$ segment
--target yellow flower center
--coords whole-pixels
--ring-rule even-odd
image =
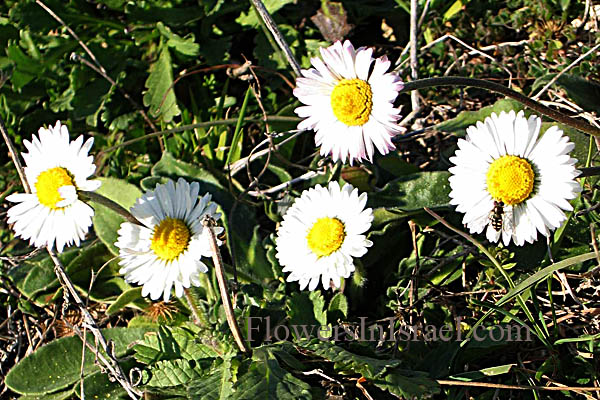
[[[331,104],[334,114],[338,120],[349,126],[356,126],[365,124],[369,119],[373,104],[372,99],[372,91],[370,86],[367,82],[360,79],[343,79],[334,88],[331,94]]]
[[[66,169],[59,167],[55,167],[40,173],[35,184],[36,192],[39,203],[54,210],[62,208],[56,206],[57,202],[64,200],[58,190],[60,187],[74,185],[72,177]]]
[[[328,256],[340,248],[345,237],[344,224],[337,218],[324,217],[317,220],[308,233],[307,237],[308,247],[319,257]]]
[[[505,155],[495,160],[490,166],[487,173],[487,187],[488,191],[494,200],[501,201],[506,205],[513,205],[521,203],[529,197],[533,189],[535,175],[531,165],[528,161],[517,156],[511,155]]]
[[[159,258],[166,261],[170,261],[180,256],[187,248],[190,240],[191,234],[189,229],[185,222],[179,219],[171,218],[166,218],[155,228],[153,236],[151,240],[151,248],[157,256]]]

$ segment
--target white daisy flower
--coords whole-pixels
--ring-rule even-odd
[[[320,153],[324,156],[331,154],[334,161],[341,159],[343,163],[348,159],[351,165],[353,160],[372,159],[375,146],[382,155],[396,148],[390,138],[404,131],[396,122],[400,117],[398,109],[394,108],[393,103],[404,84],[395,73],[385,73],[391,65],[386,56],[376,59],[371,58],[373,50],[362,47],[356,50],[348,40],[343,43],[338,41],[327,49],[320,49],[323,60],[317,57],[310,59],[314,68],[301,71],[303,77],[297,78],[294,94],[305,106],[298,107],[295,111],[300,117],[307,118],[298,125],[298,129],[314,129],[316,133],[315,140],[317,146],[321,146]]]
[[[68,245],[75,243],[78,247],[92,224],[93,209],[79,198],[78,191],[94,191],[101,185],[100,181],[87,179],[95,172],[94,157],[87,155],[93,143],[93,137],[83,143],[83,136],[79,136],[75,141],[70,142],[68,128],[58,121],[54,127],[40,128],[37,137],[33,135],[32,141],[23,140],[28,153],[22,153],[25,164],[24,172],[32,193],[19,193],[8,196],[6,200],[17,203],[8,210],[8,223],[13,225],[16,234],[37,247],[47,246],[56,248],[60,253]]]
[[[122,267],[119,272],[125,275],[125,280],[130,283],[143,284],[142,295],[157,301],[162,295],[165,301],[169,300],[174,285],[176,296],[181,297],[185,288],[200,285],[199,274],[207,271],[207,266],[200,260],[202,256],[211,258],[212,254],[209,242],[209,234],[201,222],[206,214],[217,220],[222,216],[216,212],[217,205],[211,201],[211,194],[206,194],[198,200],[199,185],[196,181],[190,184],[180,177],[176,184],[170,180],[165,184],[158,184],[154,191],[150,191],[143,195],[129,211],[142,225],[126,222],[122,223],[118,232],[119,236],[115,246],[119,248],[120,263]],[[213,227],[216,236],[223,232],[223,227]],[[217,239],[218,245],[223,243]]]
[[[279,228],[276,243],[277,257],[285,272],[291,272],[287,278],[288,282],[299,281],[301,291],[307,287],[312,291],[316,288],[321,280],[324,289],[328,289],[331,281],[335,287],[340,287],[342,277],[347,278],[355,269],[353,257],[362,257],[373,243],[363,234],[370,228],[373,218],[372,209],[365,209],[367,194],[358,195],[358,189],[347,183],[341,190],[338,182],[330,182],[327,189],[319,185],[304,192],[287,211]]]
[[[511,239],[516,244],[533,243],[537,238],[537,232],[547,236],[567,219],[563,210],[571,211],[572,207],[568,201],[575,198],[581,187],[574,179],[581,173],[575,167],[577,160],[568,155],[574,146],[557,126],[552,126],[538,139],[542,120],[536,116],[525,118],[522,110],[517,114],[512,110],[510,113],[493,114],[484,121],[468,128],[466,139],[459,139],[456,154],[450,160],[455,166],[450,168],[451,204],[457,205],[456,211],[465,213],[463,220],[472,233],[481,233],[487,225],[486,237],[496,243],[502,235],[503,244],[508,245]]]

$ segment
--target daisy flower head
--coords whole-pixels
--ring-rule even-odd
[[[201,261],[201,257],[212,257],[212,252],[210,246],[208,229],[203,226],[202,221],[205,216],[209,216],[218,221],[222,214],[216,212],[217,204],[211,202],[211,195],[207,193],[198,199],[200,185],[196,182],[189,183],[180,177],[176,184],[171,179],[165,184],[158,184],[154,191],[149,191],[137,200],[129,211],[140,223],[123,222],[118,232],[119,236],[115,246],[119,248],[120,263],[122,267],[119,272],[124,275],[127,282],[143,285],[142,294],[156,300],[162,296],[165,302],[169,300],[173,286],[177,297],[181,297],[185,288],[200,285],[199,274],[208,271],[207,266]],[[213,227],[216,236],[223,232],[223,227]],[[218,245],[223,243],[217,239]]]
[[[355,269],[353,257],[362,257],[373,244],[367,239],[364,233],[370,228],[373,217],[372,209],[364,209],[368,198],[366,193],[359,195],[358,190],[348,183],[341,188],[337,182],[330,182],[328,187],[317,186],[304,191],[301,195],[287,211],[279,228],[276,243],[276,256],[283,267],[283,272],[290,272],[287,282],[299,281],[301,291],[307,287],[312,291],[322,282],[323,288],[328,289],[331,283],[336,287],[340,287],[342,277],[347,278]]]
[[[54,247],[60,252],[67,246],[75,243],[78,247],[92,224],[93,209],[79,198],[78,191],[94,191],[101,185],[100,181],[87,179],[96,171],[92,156],[88,155],[93,143],[93,138],[89,138],[84,144],[82,135],[70,142],[68,128],[58,120],[54,127],[40,128],[37,136],[33,135],[31,142],[27,140],[22,141],[29,152],[22,154],[25,164],[24,171],[31,193],[17,193],[6,197],[9,202],[19,203],[8,209],[8,223],[13,225],[16,234],[37,247],[47,246]]]
[[[486,235],[489,241],[496,242],[501,238],[506,246],[512,241],[518,246],[536,241],[538,232],[545,236],[558,227],[567,219],[563,210],[571,211],[572,207],[568,201],[575,198],[581,189],[575,178],[581,173],[575,167],[577,160],[568,155],[575,146],[558,126],[552,126],[539,138],[541,119],[535,115],[526,119],[522,110],[517,114],[512,111],[493,115],[467,129],[467,138],[458,140],[458,149],[450,161],[455,165],[450,169],[451,203],[457,206],[456,210],[465,214],[463,220],[472,233],[481,233],[487,226]]]
[[[366,159],[371,162],[375,147],[383,155],[396,148],[390,138],[405,130],[397,125],[400,110],[392,106],[404,83],[396,74],[386,72],[391,65],[386,56],[375,59],[371,56],[374,50],[362,47],[355,50],[350,41],[338,42],[329,47],[320,49],[322,59],[317,57],[310,59],[314,68],[301,71],[302,77],[297,78],[294,94],[304,105],[294,110],[301,118],[306,118],[298,125],[298,129],[312,129],[316,131],[315,141],[317,146],[321,146],[320,153],[323,157],[330,154],[334,161],[341,160],[342,162]]]

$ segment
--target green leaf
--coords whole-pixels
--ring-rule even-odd
[[[137,287],[125,291],[121,293],[114,303],[111,304],[106,311],[106,314],[110,316],[115,314],[122,310],[128,306],[132,306],[137,309],[141,309],[147,302],[141,295],[142,287]]]
[[[195,381],[190,383],[187,389],[188,397],[192,400],[226,400],[230,398],[233,390],[233,383],[232,379],[236,373],[237,369],[229,359],[224,359],[216,369],[214,366],[210,373]]]
[[[449,200],[450,186],[448,180],[450,173],[446,171],[437,171],[435,172],[422,172],[406,175],[389,182],[381,191],[371,194],[368,199],[368,205],[374,208],[374,219],[373,226],[379,226],[384,223],[403,218],[416,212],[420,212],[424,206],[431,208],[449,206]]]
[[[597,256],[593,251],[585,254],[569,258],[553,264],[537,272],[521,282],[511,289],[496,303],[496,306],[500,306],[506,303],[510,300],[546,278],[555,272],[561,269],[595,258]]]
[[[57,339],[42,347],[23,359],[10,370],[6,377],[6,384],[14,393],[40,395],[57,391],[68,387],[80,379],[80,372],[82,352],[82,343],[79,337],[73,336]],[[128,351],[128,347],[133,341],[141,339],[146,329],[111,328],[102,330],[106,338],[114,342],[115,355],[120,358]],[[86,348],[84,368],[84,375],[98,370],[93,352]],[[88,334],[87,339],[90,343],[94,342],[93,336]]]
[[[576,342],[589,341],[593,342],[596,341],[600,338],[600,334],[588,335],[587,334],[579,337],[571,338],[560,339],[555,341],[554,344],[556,345],[564,343],[571,343]]]
[[[317,326],[327,326],[326,313],[324,310],[324,300],[320,292],[314,291],[309,294],[305,292],[294,292],[288,299],[286,306],[288,310],[289,324],[292,326],[300,327],[300,329],[291,329],[292,334],[298,339],[302,337],[310,336],[314,337],[318,332],[315,330],[311,331],[312,327]],[[308,332],[304,332],[300,326],[307,325]]]
[[[176,34],[172,32],[170,28],[166,26],[161,22],[158,22],[156,26],[159,31],[167,40],[167,46],[174,48],[178,52],[184,55],[191,56],[198,56],[200,47],[199,44],[195,43],[195,39],[194,34],[190,33],[183,38]]]
[[[469,126],[473,125],[478,121],[482,121],[493,113],[498,114],[503,111],[508,112],[512,110],[518,111],[524,108],[521,104],[515,100],[511,99],[502,99],[493,104],[493,105],[481,108],[477,111],[462,111],[458,116],[454,118],[435,125],[434,129],[445,132],[453,133],[460,137],[466,135],[466,130]]]
[[[327,315],[325,309],[325,301],[320,291],[311,291],[309,295],[310,300],[312,301],[314,314],[316,319],[322,327],[327,325]]]
[[[329,304],[327,312],[329,320],[333,323],[335,323],[339,320],[345,320],[348,316],[348,302],[346,296],[341,292],[337,292],[331,300]]]
[[[504,374],[509,372],[515,364],[507,364],[505,365],[501,365],[499,366],[486,368],[475,371],[470,371],[450,376],[449,379],[452,379],[464,381],[471,381],[482,378]]]
[[[118,272],[120,268],[114,257],[102,243],[96,241],[96,243],[82,250],[79,255],[70,262],[66,267],[66,271],[75,285],[84,293],[86,293],[92,300],[103,301],[111,297],[119,295],[128,286],[120,276]],[[93,271],[95,279],[91,292],[88,293]]]
[[[242,125],[245,117],[248,103],[252,91],[251,87],[248,87],[241,107],[234,133],[230,148],[226,158],[225,165],[229,166],[240,158],[242,149],[243,135]]]
[[[38,395],[24,395],[18,398],[20,400],[61,400],[72,399],[74,395],[74,391],[72,388],[68,390],[62,391],[50,394]]]
[[[87,375],[84,379],[84,394],[86,399],[101,399],[105,400],[122,399],[130,399],[123,387],[116,382],[112,381],[108,374],[102,371],[98,371]],[[122,360],[120,364],[126,375],[129,371],[134,365],[133,360]],[[75,386],[75,391],[79,392],[79,387]]]
[[[11,80],[15,88],[16,89],[20,89],[43,72],[43,65],[38,61],[31,58],[25,54],[17,44],[11,44],[6,48],[6,52],[9,58],[15,63],[16,67]]]
[[[375,385],[401,398],[428,398],[434,394],[440,393],[440,386],[424,372],[394,368],[380,378],[373,380]]]
[[[173,117],[181,114],[172,86],[173,82],[173,75],[171,58],[168,47],[164,46],[161,51],[158,59],[151,67],[149,76],[145,84],[147,90],[143,97],[143,102],[146,107],[149,107],[150,115],[156,118],[161,117],[163,122],[167,123],[171,121]]]
[[[463,4],[461,0],[456,0],[443,15],[443,20],[444,22],[450,19],[461,11],[463,7]]]
[[[335,370],[353,373],[361,373],[365,378],[370,379],[380,376],[386,371],[399,365],[401,360],[390,359],[383,360],[361,355],[355,354],[343,348],[332,343],[313,339],[310,343],[301,344],[302,347],[325,359],[334,362]]]
[[[91,204],[95,211],[93,218],[94,229],[98,237],[114,255],[118,255],[119,251],[114,244],[118,238],[118,231],[121,224],[125,219],[114,211],[105,206],[92,202]],[[140,190],[135,186],[119,179],[111,178],[99,178],[103,183],[96,192],[114,201],[123,207],[128,210],[142,194]]]
[[[375,163],[381,168],[386,171],[397,177],[413,173],[419,172],[419,168],[414,165],[409,163],[400,157],[400,155],[396,152],[391,152],[386,155],[382,157],[376,159]]]
[[[186,329],[177,327],[173,328],[161,325],[158,331],[147,334],[142,341],[134,346],[136,360],[146,364],[150,364],[165,360],[174,360],[178,359],[195,360],[202,358],[214,358],[219,356],[219,353],[213,348],[198,342],[196,336]]]
[[[198,364],[194,360],[178,359],[176,360],[165,360],[156,362],[152,367],[150,374],[145,370],[144,377],[150,379],[143,379],[143,381],[147,386],[154,387],[169,387],[178,386],[186,384],[192,380],[201,376],[201,369],[198,368]]]
[[[54,264],[47,254],[43,254],[35,259],[23,261],[20,265],[10,270],[9,275],[19,290],[28,297],[33,299],[40,304],[46,304],[46,301],[38,301],[40,296],[57,287],[58,283],[54,269]],[[75,247],[69,247],[59,254],[59,258],[64,265],[68,265],[71,261],[81,253],[82,249]]]
[[[564,88],[571,99],[578,105],[585,110],[600,113],[600,83],[595,82],[576,75],[563,74],[557,81],[557,84]]]
[[[223,190],[218,180],[211,173],[200,167],[175,159],[172,154],[168,152],[164,152],[160,160],[151,169],[152,176],[144,179],[141,184],[142,188],[146,190],[154,190],[157,183],[163,183],[165,180],[155,179],[158,177],[167,177],[176,180],[180,177],[186,178],[190,180],[199,182],[201,192],[208,191],[212,193],[218,190]],[[203,187],[202,183],[205,183]]]
[[[252,358],[253,362],[249,364],[247,371],[243,374],[239,376],[233,388],[235,390],[229,399],[236,400],[259,399],[273,399],[290,400],[311,399],[312,397],[309,392],[310,386],[292,375],[282,368],[276,358],[268,349],[260,348],[254,350]]]

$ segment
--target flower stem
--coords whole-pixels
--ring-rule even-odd
[[[196,302],[191,293],[189,288],[184,288],[184,295],[187,302],[189,306],[193,316],[196,322],[196,325],[205,327],[208,326],[206,319],[202,313],[198,308]]]
[[[427,78],[404,83],[404,86],[401,92],[406,92],[419,89],[442,86],[464,86],[477,87],[499,93],[516,100],[528,107],[550,118],[596,137],[600,137],[600,129],[580,120],[572,118],[557,111],[547,107],[532,99],[502,85],[489,81],[473,78],[453,76],[445,77]]]
[[[217,243],[215,234],[213,230],[213,226],[216,225],[216,221],[211,217],[207,215],[203,219],[202,223],[209,233],[209,241],[212,253],[212,256],[220,292],[228,324],[239,350],[245,353],[250,353],[245,343],[235,317],[230,297],[221,256]]]
[[[129,222],[134,223],[132,224],[142,225],[130,212],[120,205],[112,200],[109,199],[102,195],[95,192],[87,191],[81,191],[80,193],[84,198],[109,208],[125,218]]]

